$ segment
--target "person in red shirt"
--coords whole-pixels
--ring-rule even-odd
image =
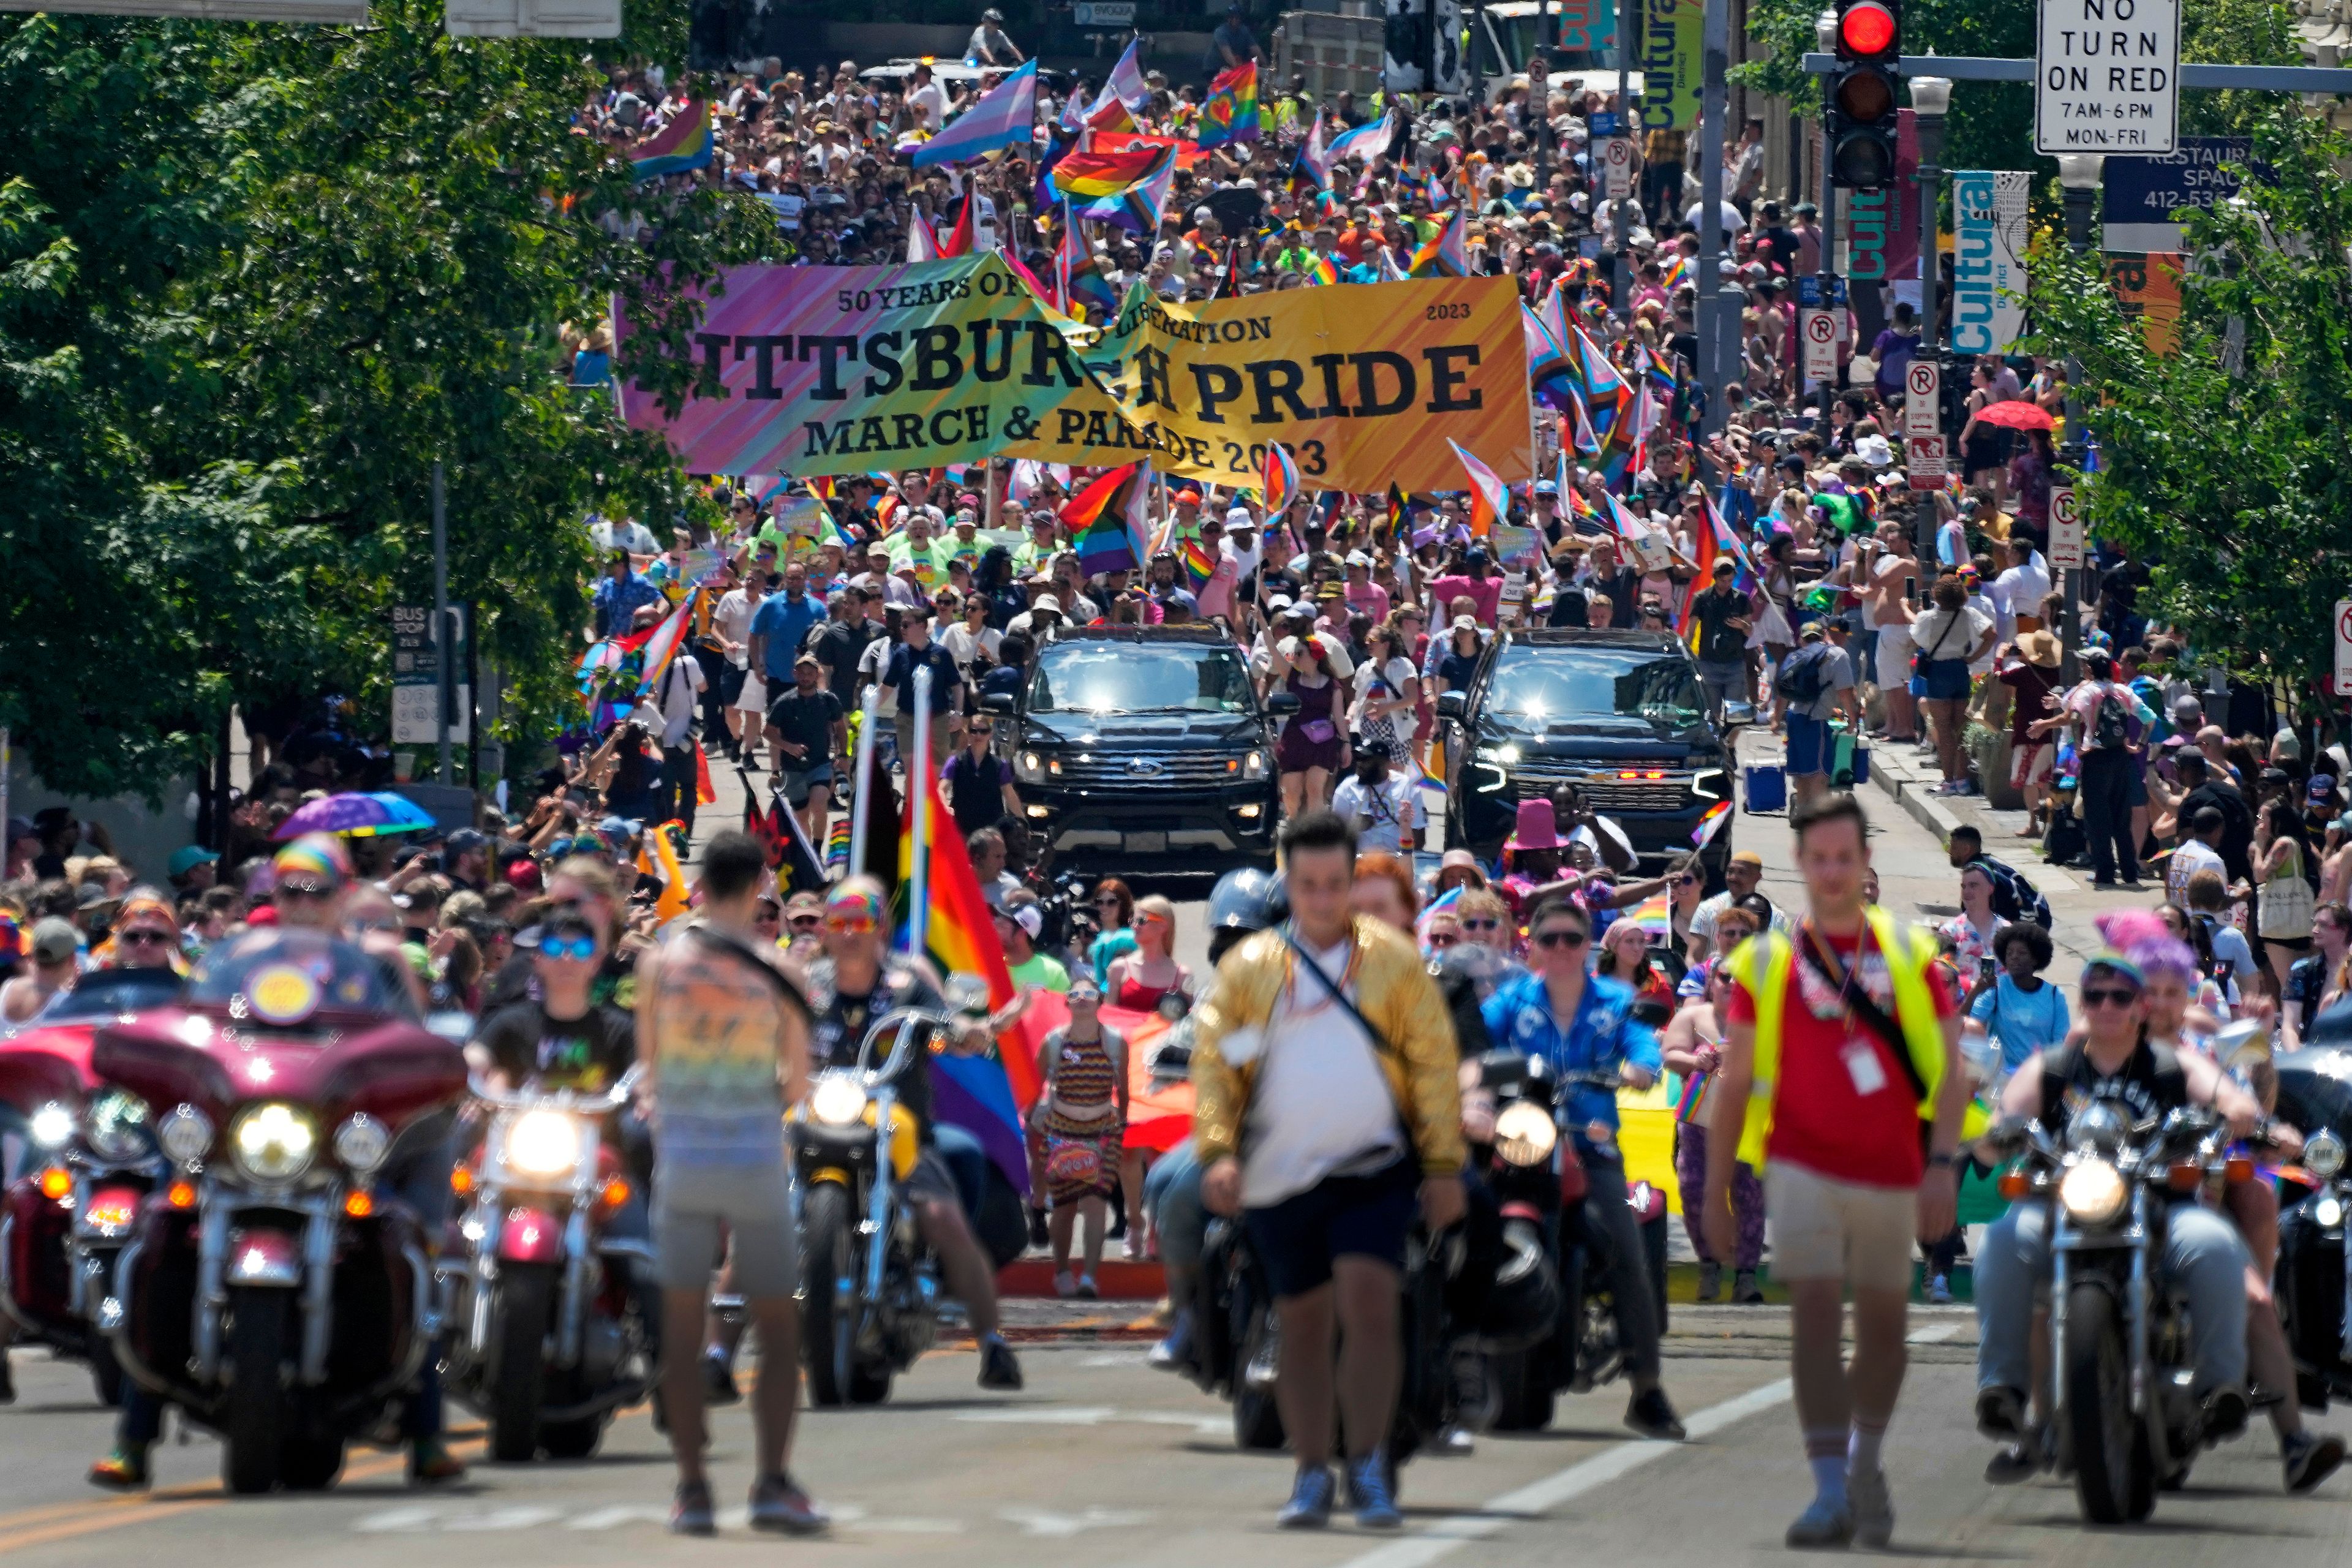
[[[1792,938],[1761,934],[1726,960],[1735,975],[1710,1134],[1705,1226],[1715,1256],[1728,1256],[1737,1241],[1728,1192],[1743,1142],[1751,1141],[1749,1101],[1759,1091],[1769,1098],[1762,1164],[1775,1277],[1790,1289],[1794,1397],[1817,1496],[1787,1532],[1790,1547],[1887,1544],[1895,1518],[1879,1454],[1902,1384],[1913,1241],[1947,1237],[1956,1218],[1956,1152],[1967,1087],[1958,1068],[1957,998],[1934,959],[1937,950],[1868,903],[1869,856],[1864,812],[1850,795],[1830,794],[1800,804],[1790,816],[1810,911]],[[1843,1293],[1852,1288],[1856,1350],[1850,1370],[1842,1357]],[[1760,1018],[1757,991],[1778,995],[1778,1017]],[[1933,1021],[1905,1016],[1933,1008]]]

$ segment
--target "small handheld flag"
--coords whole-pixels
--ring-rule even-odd
[[[1299,475],[1297,463],[1287,449],[1279,442],[1269,442],[1261,477],[1261,492],[1265,510],[1269,517],[1276,517],[1286,509],[1298,489]]]
[[[1459,444],[1450,439],[1448,443],[1468,473],[1473,503],[1470,531],[1474,537],[1486,537],[1507,514],[1507,489],[1500,477]]]
[[[639,144],[631,153],[633,177],[639,181],[709,167],[714,160],[715,143],[711,110],[708,101],[692,101],[666,126]]]

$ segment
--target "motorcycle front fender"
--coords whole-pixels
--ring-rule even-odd
[[[223,1275],[224,1285],[281,1288],[297,1288],[302,1279],[302,1252],[299,1237],[290,1231],[257,1226],[231,1228]]]
[[[508,1209],[499,1233],[498,1258],[502,1264],[556,1264],[564,1256],[563,1227],[560,1219],[551,1211],[517,1205]]]

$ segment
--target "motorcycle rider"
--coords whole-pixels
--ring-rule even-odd
[[[2061,1136],[2075,1108],[2087,1100],[2114,1100],[2136,1123],[2189,1105],[2210,1106],[2242,1138],[2263,1121],[2259,1104],[2206,1058],[2156,1044],[2149,1038],[2145,976],[2137,963],[2121,953],[2103,950],[2086,962],[2079,985],[2084,1042],[2039,1052],[2012,1076],[2001,1100],[2002,1116],[2032,1118]],[[1980,1325],[1977,1418],[1979,1431],[2000,1442],[2029,1447],[2038,1441],[2028,1423],[2029,1391],[2033,1382],[2032,1335],[2034,1297],[2051,1278],[2050,1207],[2045,1203],[2019,1203],[1992,1224],[1977,1258],[1975,1299]],[[2188,1296],[2194,1335],[2193,1390],[2204,1402],[2206,1436],[2229,1436],[2242,1429],[2247,1415],[2246,1248],[2227,1219],[2189,1201],[2170,1206],[2159,1267]]]
[[[963,1302],[981,1348],[980,1386],[1017,1391],[1024,1382],[1018,1360],[1001,1331],[993,1270],[967,1221],[965,1188],[976,1204],[989,1156],[967,1132],[935,1122],[928,1059],[919,1051],[896,1083],[899,1101],[918,1121],[922,1152],[901,1189],[952,1293]],[[814,1050],[817,1067],[852,1067],[872,1020],[900,1007],[946,1012],[949,1005],[922,968],[889,949],[888,902],[881,885],[869,877],[854,876],[835,886],[827,896],[822,956],[808,968],[808,993],[814,1017]],[[955,1169],[959,1161],[969,1168],[961,1180]]]
[[[1241,1214],[1271,1283],[1283,1344],[1276,1398],[1298,1467],[1290,1498],[1276,1517],[1285,1528],[1322,1528],[1333,1506],[1334,1323],[1341,1334],[1336,1394],[1344,1406],[1349,1497],[1360,1527],[1394,1529],[1402,1525],[1382,1452],[1401,1384],[1399,1298],[1407,1237],[1416,1203],[1433,1233],[1456,1223],[1465,1211],[1456,1053],[1444,1003],[1408,937],[1350,909],[1356,846],[1353,829],[1328,809],[1293,816],[1279,834],[1291,921],[1248,938],[1220,966],[1214,991],[1199,1011],[1192,1067],[1196,1095],[1194,1139],[1206,1207],[1221,1215]]]
[[[91,954],[94,966],[124,970],[167,969],[184,972],[178,920],[171,903],[154,888],[143,886],[131,889],[127,894],[106,942]]]
[[[1614,1073],[1634,1089],[1654,1083],[1662,1064],[1655,1031],[1631,1015],[1635,994],[1623,982],[1587,972],[1593,918],[1581,901],[1572,894],[1550,893],[1538,899],[1528,921],[1530,971],[1498,988],[1481,1009],[1488,1034],[1516,1050],[1541,1056],[1564,1073]],[[1622,1158],[1605,1155],[1598,1145],[1612,1141],[1619,1115],[1614,1092],[1586,1085],[1573,1088],[1559,1120],[1576,1139],[1590,1184],[1585,1212],[1608,1230],[1615,1255],[1610,1284],[1632,1392],[1624,1424],[1646,1438],[1680,1441],[1686,1435],[1660,1384],[1659,1326],[1638,1227],[1631,1208]]]
[[[1189,1140],[1169,1150],[1150,1166],[1144,1183],[1143,1205],[1159,1243],[1171,1316],[1168,1333],[1149,1352],[1148,1363],[1161,1370],[1184,1371],[1191,1362],[1198,1269],[1207,1220],[1201,1195],[1201,1166]],[[1276,925],[1287,910],[1280,877],[1247,867],[1225,874],[1214,886],[1208,900],[1208,957],[1213,970],[1247,936]],[[1162,1040],[1181,1040],[1188,1053],[1197,1034],[1197,1014],[1188,1013]]]
[[[764,1353],[753,1405],[758,1465],[749,1503],[752,1527],[804,1535],[824,1531],[828,1517],[791,1478],[787,1468],[799,1384],[798,1310],[793,1297],[800,1259],[782,1116],[807,1089],[811,1014],[799,988],[753,925],[767,853],[750,835],[732,829],[715,834],[703,851],[698,918],[678,921],[639,960],[636,1034],[656,1126],[655,1237],[664,1300],[662,1400],[680,1477],[670,1522],[674,1532],[709,1536],[717,1527],[705,1464],[704,1388],[697,1345],[723,1227],[731,1240],[735,1282],[760,1332]]]

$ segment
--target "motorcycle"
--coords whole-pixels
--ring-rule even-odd
[[[1492,1426],[1499,1430],[1541,1430],[1550,1423],[1560,1389],[1581,1393],[1616,1379],[1624,1370],[1612,1289],[1587,1284],[1612,1278],[1616,1260],[1610,1231],[1588,1210],[1590,1181],[1574,1137],[1559,1136],[1567,1095],[1580,1086],[1615,1091],[1620,1082],[1615,1073],[1560,1073],[1540,1056],[1499,1047],[1478,1058],[1479,1086],[1495,1098],[1492,1141],[1473,1143],[1471,1157],[1501,1204],[1506,1240],[1515,1255],[1532,1246],[1558,1275],[1560,1304],[1551,1326],[1522,1345],[1497,1345],[1486,1351],[1487,1383],[1493,1397]],[[1630,1183],[1627,1194],[1642,1235],[1643,1259],[1661,1331],[1666,1324],[1665,1279],[1668,1215],[1665,1194],[1647,1180]],[[1613,1132],[1596,1122],[1583,1130],[1595,1160],[1622,1163]]]
[[[2273,1294],[2295,1367],[2297,1398],[2305,1408],[2325,1412],[2332,1398],[2352,1398],[2352,1359],[2347,1359],[2347,1324],[2352,1321],[2352,1270],[2347,1263],[2346,1216],[2352,1196],[2352,1180],[2346,1180],[2347,1141],[2336,1131],[2323,1128],[2307,1138],[2299,1163],[2310,1190],[2284,1208],[2279,1219],[2279,1248]]]
[[[948,982],[952,1014],[899,1007],[875,1018],[861,1041],[855,1067],[824,1068],[816,1075],[807,1100],[786,1113],[803,1252],[801,1323],[812,1404],[821,1407],[884,1402],[896,1373],[909,1367],[936,1339],[941,1292],[938,1262],[921,1238],[913,1209],[903,1201],[902,1186],[920,1154],[916,1117],[898,1102],[895,1083],[931,1030],[961,1028],[987,1009],[982,983],[958,974]],[[894,1029],[898,1037],[879,1069],[867,1065],[876,1044]]]
[[[10,1184],[0,1206],[0,1304],[24,1342],[37,1342],[89,1363],[99,1399],[110,1406],[121,1402],[123,1375],[110,1342],[100,1326],[106,1315],[115,1265],[142,1201],[164,1174],[142,1100],[97,1081],[89,1068],[90,1042],[100,1024],[177,997],[182,982],[169,970],[94,970],[53,1000],[36,1019],[0,1045],[0,1099],[22,1116],[37,1165]]]
[[[468,1205],[440,1263],[445,1320],[464,1329],[450,1340],[446,1360],[452,1394],[486,1419],[490,1458],[506,1462],[527,1462],[542,1450],[557,1459],[593,1455],[614,1412],[646,1396],[655,1383],[657,1299],[648,1295],[653,1257],[646,1240],[611,1235],[609,1224],[637,1194],[606,1125],[635,1090],[635,1068],[605,1093],[496,1089],[476,1078],[471,1093],[492,1112],[478,1159],[453,1171],[452,1184]]]
[[[2141,1521],[2152,1513],[2158,1491],[2183,1487],[2197,1452],[2231,1434],[2208,1434],[2201,1405],[2192,1391],[2194,1367],[2185,1297],[2177,1289],[2151,1289],[2163,1247],[2168,1200],[2190,1201],[2207,1188],[2253,1178],[2252,1161],[2229,1153],[2229,1129],[2208,1110],[2183,1109],[2132,1125],[2114,1100],[2100,1100],[2076,1110],[2061,1139],[2034,1121],[2012,1119],[1991,1129],[1980,1146],[1992,1158],[2020,1157],[1999,1179],[2000,1195],[2012,1203],[2049,1203],[2053,1269],[2048,1320],[2052,1428],[2057,1469],[2073,1474],[2080,1509],[2088,1521],[2105,1524]]]
[[[91,1055],[97,1077],[164,1110],[153,1126],[171,1179],[142,1205],[116,1268],[115,1302],[102,1320],[127,1375],[223,1436],[223,1483],[233,1493],[327,1487],[340,1471],[348,1440],[394,1441],[399,1414],[437,1331],[428,1234],[407,1205],[379,1193],[374,1183],[405,1139],[420,1153],[435,1146],[436,1113],[455,1101],[467,1079],[459,1048],[425,1030],[397,977],[360,948],[320,932],[287,928],[256,932],[207,957],[183,1003],[100,1027]]]

